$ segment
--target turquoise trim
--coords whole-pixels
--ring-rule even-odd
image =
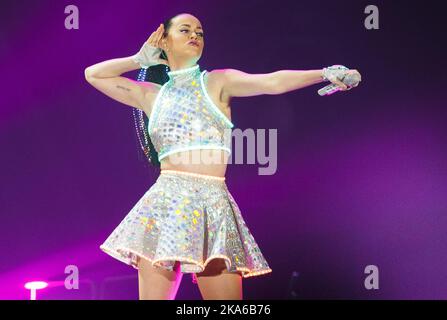
[[[167,72],[167,73],[170,77],[170,78],[175,75],[186,73],[199,68],[199,65],[197,64],[191,67],[186,68],[172,71]]]
[[[200,79],[202,89],[207,99],[211,106],[218,115],[223,118],[230,128],[232,128],[235,126],[234,125],[231,121],[214,103],[209,96],[206,88],[204,82],[204,74],[208,71],[206,70],[205,70],[201,72]]]
[[[230,148],[217,145],[210,145],[202,144],[200,145],[193,145],[184,147],[176,148],[173,150],[168,151],[159,153],[158,159],[159,161],[169,155],[172,154],[179,152],[191,150],[204,149],[211,149],[218,150],[216,149],[224,150],[231,154],[231,150]]]
[[[158,93],[157,94],[155,101],[149,117],[148,129],[148,133],[150,136],[152,128],[154,122],[154,118],[158,115],[158,107],[159,101],[166,87],[169,82],[166,82],[160,89]]]

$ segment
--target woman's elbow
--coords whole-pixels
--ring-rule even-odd
[[[84,74],[85,78],[87,82],[91,83],[93,81],[94,77],[93,72],[91,66],[86,68],[85,67]]]
[[[267,90],[267,94],[272,95],[278,95],[284,93],[284,89],[279,80],[276,72],[272,72],[274,73],[270,73],[270,76],[267,82],[268,86],[267,84],[268,89]]]
[[[277,82],[273,82],[268,88],[268,93],[266,94],[272,95],[276,95],[283,94],[285,91],[283,87]]]

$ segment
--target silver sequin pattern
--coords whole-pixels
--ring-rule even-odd
[[[138,269],[138,263],[141,258],[149,260],[153,266],[160,267],[172,271],[176,261],[180,262],[181,273],[191,273],[193,283],[198,283],[194,273],[202,272],[209,261],[215,258],[224,258],[228,272],[241,272],[244,278],[265,274],[272,271],[260,250],[254,238],[242,217],[240,209],[228,189],[225,180],[210,179],[199,175],[193,176],[177,172],[162,171],[156,181],[145,193],[100,247],[105,252],[113,257]]]
[[[199,65],[196,66],[179,71],[168,72],[170,80],[163,85],[156,98],[149,120],[148,132],[160,160],[172,153],[197,148],[205,148],[222,149],[231,154],[231,129],[234,125],[219,108],[212,101],[206,89],[207,70],[201,71]]]

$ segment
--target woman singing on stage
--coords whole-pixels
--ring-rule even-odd
[[[230,102],[233,97],[244,97],[267,94],[276,95],[326,81],[336,85],[337,90],[346,91],[359,84],[345,81],[347,75],[361,76],[358,72],[340,65],[336,65],[318,70],[284,70],[263,74],[249,74],[233,69],[202,70],[197,62],[201,57],[205,42],[203,26],[194,15],[183,13],[170,18],[158,27],[135,55],[103,61],[85,69],[86,80],[94,87],[111,98],[131,107],[144,118],[148,120],[140,142],[150,163],[160,168],[160,173],[156,180],[100,247],[107,254],[138,269],[139,299],[174,299],[184,273],[191,274],[193,282],[198,284],[203,299],[242,299],[242,278],[264,275],[272,271],[249,230],[233,197],[227,188],[225,174],[231,151],[231,131],[234,126],[231,119]],[[140,80],[133,80],[120,75],[133,70],[140,70]],[[144,128],[145,121],[137,122],[137,128]]]

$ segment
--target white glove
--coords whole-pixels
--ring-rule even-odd
[[[334,66],[330,66],[323,69],[323,76],[322,76],[324,81],[331,81],[335,78],[341,81],[342,81],[346,74],[348,70],[350,69],[342,65],[332,65]]]
[[[147,68],[154,65],[163,64],[167,65],[167,60],[161,59],[160,56],[161,52],[162,54],[162,49],[160,48],[155,47],[151,45],[147,42],[145,42],[138,53],[131,57],[134,62],[139,64],[141,68]]]

